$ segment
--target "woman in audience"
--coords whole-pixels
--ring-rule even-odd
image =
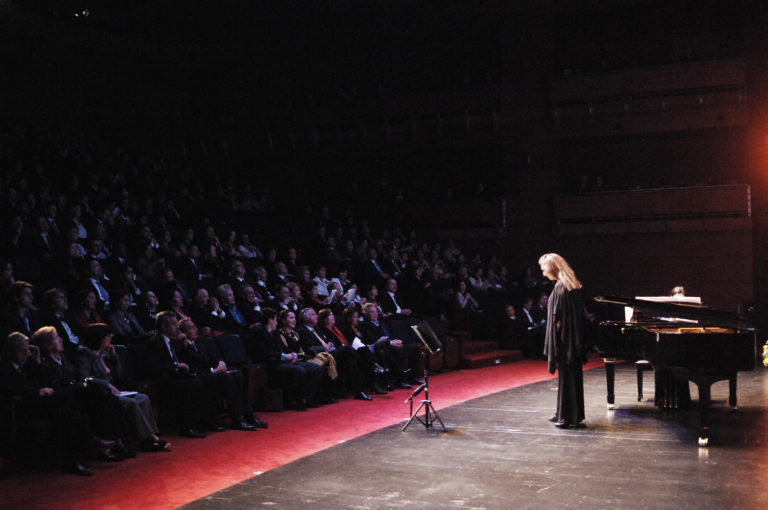
[[[122,392],[116,387],[121,376],[121,369],[120,360],[112,343],[114,332],[107,324],[97,323],[88,326],[83,334],[85,345],[81,345],[77,351],[76,362],[77,372],[80,379],[90,378],[92,382],[102,387],[116,396],[125,413],[131,432],[136,440],[139,448],[145,451],[170,451],[170,444],[159,437],[159,429],[155,421],[153,410],[148,396],[138,392]]]
[[[177,317],[178,321],[191,318],[189,314],[184,307],[184,299],[181,291],[177,290],[173,290],[170,295],[170,299],[168,301],[166,309],[174,312]]]
[[[306,375],[306,384],[302,393],[288,396],[289,405],[298,410],[304,410],[308,407],[317,407],[322,377],[324,371],[321,366],[308,361],[312,357],[303,351],[296,328],[296,314],[290,310],[282,310],[278,317],[279,328],[274,332],[277,343],[283,354],[283,360],[291,363],[302,368]]]
[[[109,314],[108,318],[108,322],[112,329],[114,335],[119,339],[119,343],[130,344],[137,342],[143,337],[148,336],[135,316],[131,311],[131,294],[127,291],[122,291],[115,296],[114,311]]]
[[[95,290],[91,289],[82,290],[78,295],[78,306],[74,314],[75,321],[81,334],[90,324],[100,323],[104,322],[97,309],[98,305],[98,301]]]
[[[331,309],[325,308],[318,313],[318,320],[317,333],[327,342],[332,342],[337,349],[354,351],[350,361],[356,365],[356,370],[352,371],[358,373],[362,383],[367,389],[372,390],[376,394],[387,394],[380,382],[376,381],[376,376],[380,374],[382,375],[386,372],[381,366],[376,363],[373,353],[362,342],[356,343],[349,340],[335,324],[335,316]]]

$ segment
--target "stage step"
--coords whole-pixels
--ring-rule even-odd
[[[478,368],[518,361],[524,358],[522,351],[516,350],[500,350],[496,350],[473,353],[465,353],[462,360],[462,368]]]
[[[464,341],[463,346],[463,355],[480,353],[486,351],[492,351],[498,349],[498,342],[492,341],[481,341],[474,340],[470,341]]]

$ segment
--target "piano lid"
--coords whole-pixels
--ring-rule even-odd
[[[755,328],[752,319],[733,313],[710,309],[699,304],[695,304],[661,302],[637,298],[630,298],[618,296],[599,296],[594,298],[596,302],[614,304],[637,309],[642,312],[660,317],[672,317],[697,321],[700,326],[716,326],[735,329],[751,330]]]

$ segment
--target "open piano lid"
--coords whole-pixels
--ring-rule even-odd
[[[688,303],[652,301],[648,299],[630,298],[619,296],[599,296],[594,298],[596,302],[620,305],[637,309],[644,313],[661,317],[672,317],[695,321],[701,326],[714,326],[733,329],[750,330],[756,329],[752,319],[733,313],[710,309],[700,304]]]

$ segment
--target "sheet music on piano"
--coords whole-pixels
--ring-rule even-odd
[[[696,305],[701,305],[702,301],[700,297],[684,296],[677,295],[675,296],[636,296],[635,299],[655,302]],[[635,311],[635,307],[624,307],[625,313],[625,318],[626,322],[631,322]],[[699,321],[688,319],[665,317],[657,317],[659,320],[697,323]]]

